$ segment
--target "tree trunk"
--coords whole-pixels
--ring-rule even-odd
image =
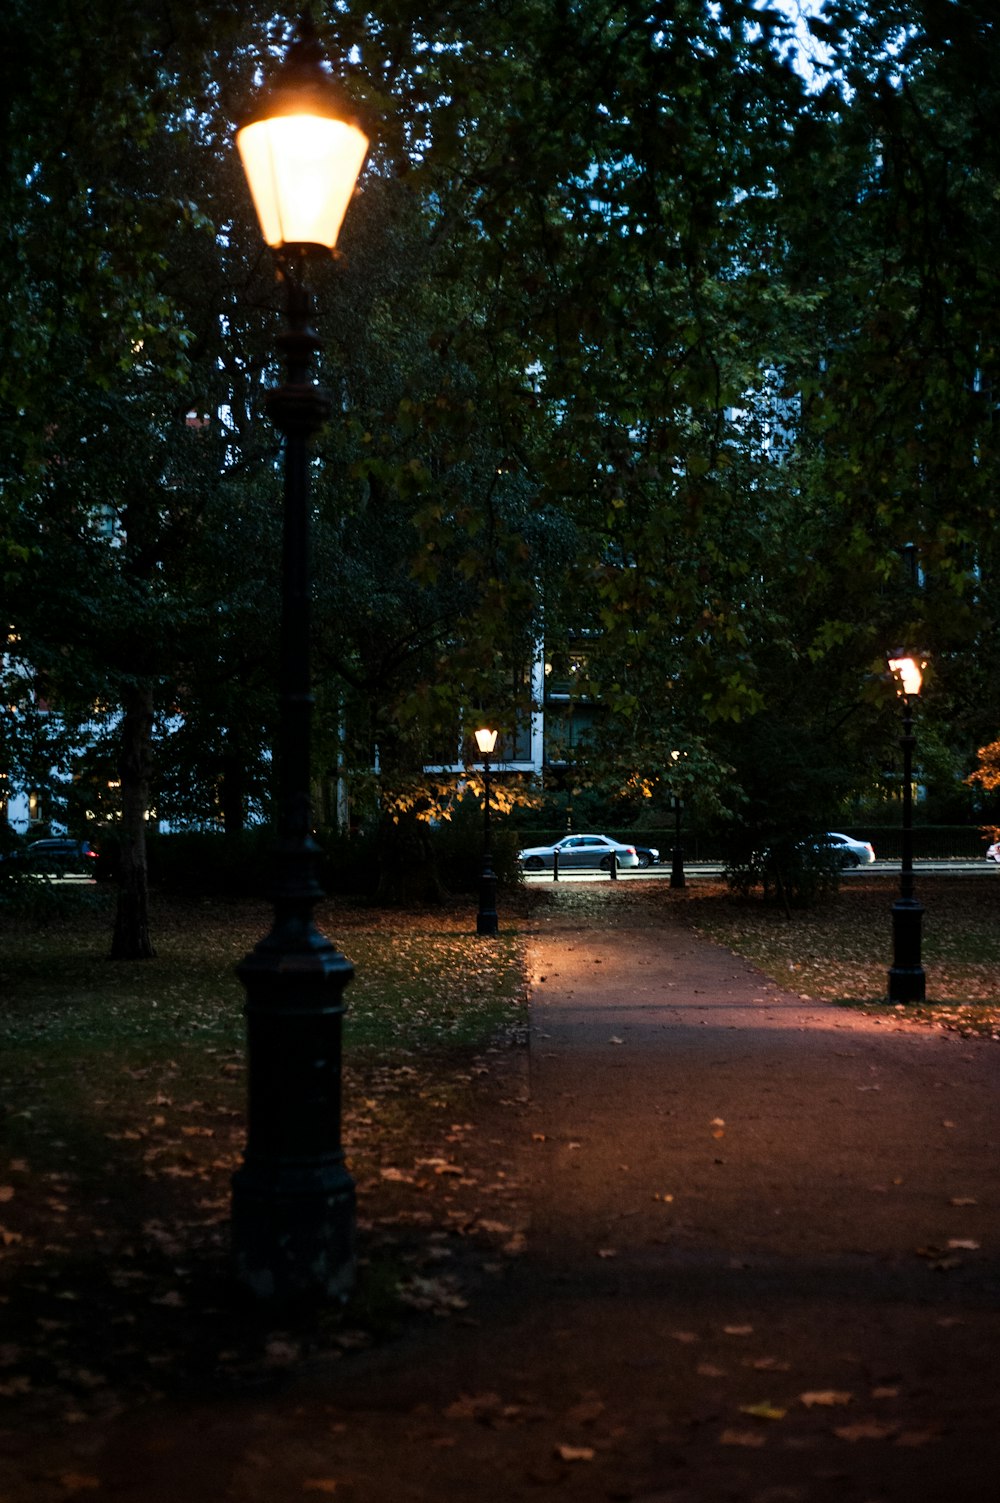
[[[122,805],[121,850],[121,874],[111,959],[153,959],[156,954],[149,934],[146,822],[152,765],[151,746],[153,714],[152,687],[147,681],[127,688],[124,697],[119,765]]]

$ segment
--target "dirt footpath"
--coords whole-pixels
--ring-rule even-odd
[[[1000,1198],[997,1187],[1000,1051],[994,1043],[870,1020],[781,993],[748,966],[670,920],[608,908],[622,926],[596,928],[571,897],[532,921],[530,1065],[519,1097],[495,1103],[479,1151],[510,1154],[520,1185],[523,1251],[484,1284],[462,1319],[413,1326],[400,1341],[303,1372],[282,1395],[194,1396],[78,1437],[32,1493],[8,1493],[0,1503],[46,1503],[83,1491],[98,1503],[283,1503],[324,1495],[356,1503],[504,1503],[557,1496],[580,1503],[995,1503],[1000,1496]]]

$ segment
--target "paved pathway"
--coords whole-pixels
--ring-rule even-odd
[[[572,1345],[580,1381],[605,1396],[627,1436],[620,1475],[631,1496],[665,1503],[839,1499],[990,1503],[1000,1497],[997,1147],[1000,1140],[1000,1055],[995,1046],[936,1032],[897,1029],[783,994],[730,954],[672,928],[546,934],[535,946],[531,1097],[551,1136],[547,1187],[538,1185],[532,1250],[578,1326]],[[592,1334],[578,1332],[584,1311]]]
[[[946,1033],[887,1027],[782,993],[728,953],[696,939],[678,923],[644,924],[622,903],[607,913],[624,926],[595,931],[575,918],[576,900],[562,895],[530,943],[532,1022],[528,1098],[505,1118],[526,1188],[526,1249],[493,1295],[476,1302],[465,1325],[452,1320],[305,1378],[284,1398],[173,1406],[91,1441],[96,1503],[287,1503],[325,1494],[354,1503],[503,1503],[554,1496],[583,1503],[996,1503],[1000,1496],[1000,1202],[997,1180],[999,1048]]]

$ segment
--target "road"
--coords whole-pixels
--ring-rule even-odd
[[[916,860],[913,867],[915,875],[939,873],[993,877],[1000,873],[1000,865],[984,860],[955,859],[951,860]],[[628,881],[670,880],[672,864],[668,861],[645,869],[628,869],[619,872],[617,880]],[[873,865],[845,870],[843,876],[848,880],[869,875],[900,875],[900,862],[877,860]],[[723,865],[719,862],[685,862],[684,869],[686,879],[713,878],[722,875]],[[559,882],[607,882],[613,879],[607,873],[595,870],[570,871],[560,870]],[[530,886],[554,881],[551,870],[538,873],[525,872],[524,879]]]

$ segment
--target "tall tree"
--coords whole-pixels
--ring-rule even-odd
[[[9,578],[12,621],[53,703],[83,719],[96,700],[119,705],[123,875],[113,946],[115,956],[150,956],[144,830],[149,803],[153,712],[175,702],[186,650],[204,639],[192,618],[192,564],[210,506],[228,473],[236,400],[223,296],[233,274],[219,229],[232,219],[230,165],[211,115],[221,107],[215,76],[225,56],[235,75],[254,60],[236,55],[237,32],[224,7],[124,6],[101,0],[85,22],[75,4],[53,6],[43,34],[26,4],[12,5],[8,60],[17,59],[5,96],[5,236],[0,274],[8,309],[0,388],[5,473],[0,484],[6,529],[19,546]]]

